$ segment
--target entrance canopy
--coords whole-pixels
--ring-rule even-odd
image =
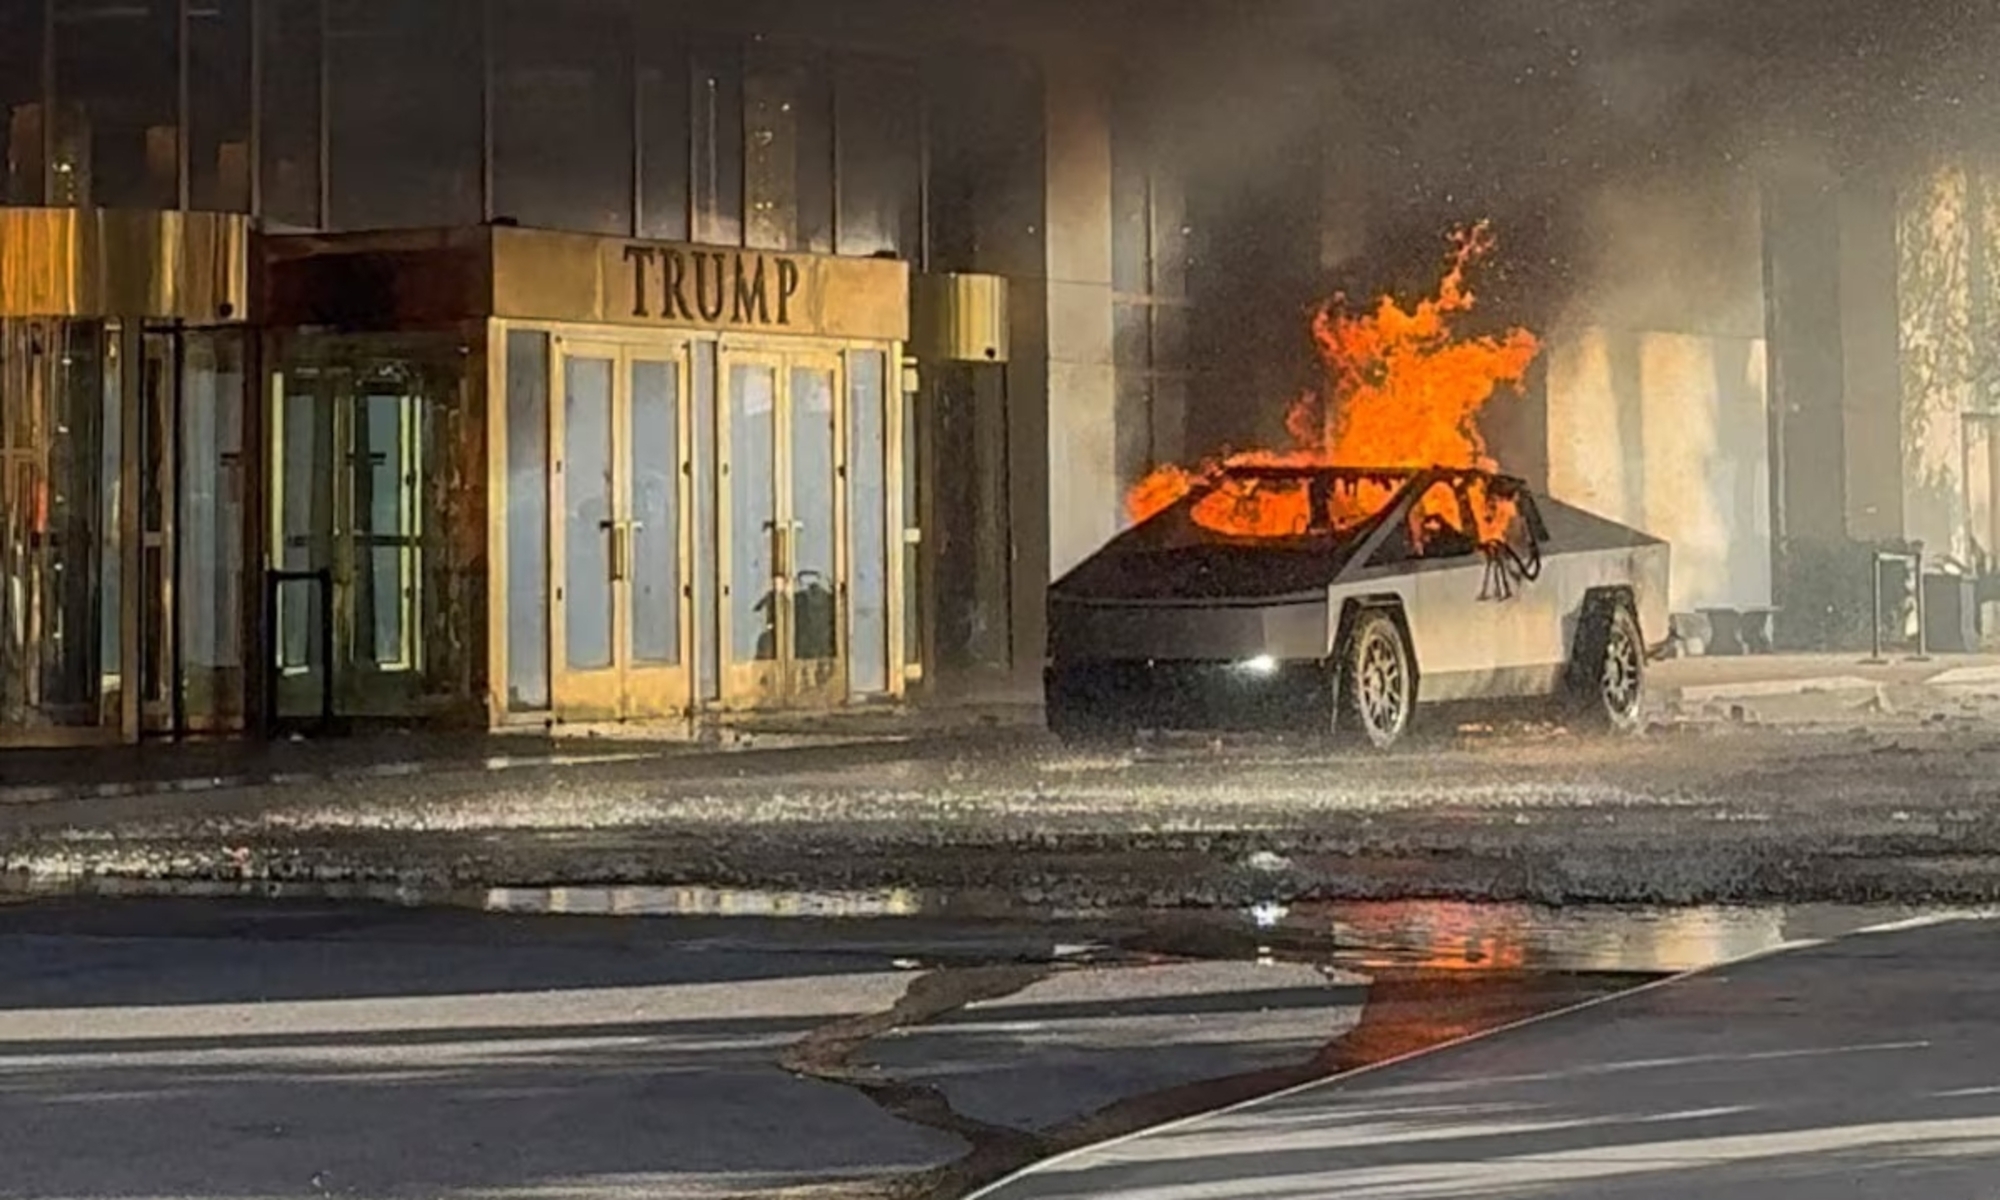
[[[218,213],[0,207],[0,318],[114,318],[209,325],[243,321],[249,314],[249,221],[244,216]]]
[[[489,318],[895,342],[908,340],[910,272],[901,260],[850,258],[609,238],[494,226],[446,230],[273,238],[268,243],[270,323],[275,326],[327,326],[356,331]]]

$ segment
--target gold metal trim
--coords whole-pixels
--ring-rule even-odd
[[[205,324],[245,321],[249,315],[250,224],[248,218],[236,214],[127,210],[0,207],[0,317],[130,318],[180,320]]]
[[[899,260],[847,258],[608,238],[501,227],[492,231],[492,315],[507,318],[610,324],[634,327],[902,342],[909,336],[909,267]]]
[[[982,274],[941,274],[920,276],[913,282],[913,350],[925,360],[1006,363],[1010,358],[1009,281],[1001,276]]]

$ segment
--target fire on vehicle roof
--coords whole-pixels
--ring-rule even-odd
[[[1497,471],[1475,423],[1481,408],[1502,388],[1518,389],[1540,345],[1521,328],[1497,336],[1455,337],[1451,320],[1474,305],[1465,271],[1493,245],[1484,225],[1461,233],[1437,293],[1407,310],[1388,298],[1354,312],[1338,296],[1314,320],[1327,386],[1293,404],[1287,423],[1295,448],[1240,452],[1197,467],[1163,464],[1138,482],[1127,499],[1135,525],[1050,587],[1046,701],[1050,728],[1069,738],[1152,729],[1318,727],[1351,730],[1385,748],[1403,736],[1420,704],[1559,698],[1584,722],[1622,731],[1639,725],[1648,638],[1666,638],[1669,547],[1664,540],[1532,493],[1524,481]]]

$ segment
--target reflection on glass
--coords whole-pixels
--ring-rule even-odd
[[[917,399],[913,394],[898,392],[903,452],[901,475],[903,521],[909,529],[922,531],[925,494],[919,486],[924,474],[925,432]],[[903,660],[907,667],[921,668],[925,665],[923,621],[918,618],[925,611],[921,552],[917,539],[905,537],[903,541],[903,608],[906,618],[903,622]]]
[[[713,245],[741,245],[743,237],[744,163],[744,113],[740,50],[733,45],[717,43],[700,46],[695,55],[692,76],[692,120],[691,125],[693,178],[690,182],[694,240]]]
[[[100,602],[98,574],[103,555],[99,528],[100,432],[103,326],[78,322],[64,327],[50,417],[46,427],[48,464],[36,522],[43,532],[37,570],[42,586],[39,627],[41,644],[40,701],[44,717],[61,724],[94,725],[102,718],[97,704],[101,680],[97,661]]]
[[[142,338],[142,388],[140,398],[139,464],[140,526],[144,540],[140,551],[139,600],[142,654],[137,671],[137,684],[142,705],[165,706],[170,700],[173,627],[168,620],[174,580],[169,545],[176,512],[171,500],[174,492],[174,439],[177,431],[174,410],[176,356],[170,333],[147,331]],[[150,719],[157,724],[162,720],[158,712]]]
[[[432,701],[473,702],[474,663],[486,617],[488,521],[502,519],[486,498],[487,466],[481,397],[466,387],[466,364],[486,361],[455,336],[400,335],[298,336],[281,345],[274,437],[279,449],[271,487],[276,558],[286,571],[328,572],[335,592],[329,612],[319,613],[308,585],[286,586],[280,596],[280,652],[289,672],[280,682],[280,704],[290,711],[315,711],[319,681],[310,674],[331,669],[337,704],[346,715],[399,716],[430,709]],[[318,646],[323,618],[332,619],[333,662],[323,664]]]
[[[652,6],[642,6],[638,14],[638,79],[641,185],[639,235],[650,239],[684,241],[689,239],[689,174],[691,159],[691,86],[687,45],[669,25],[674,17]]]
[[[252,77],[251,64],[252,7],[255,0],[208,0],[185,6],[188,68],[187,134],[189,139],[190,191],[192,204],[196,209],[247,213],[250,209]]]
[[[802,660],[831,660],[838,655],[838,612],[836,591],[835,464],[837,430],[833,371],[796,367],[791,374],[791,463],[794,560],[790,565],[795,656]]]
[[[0,3],[0,205],[40,205],[43,199],[42,147],[38,124],[43,93],[41,76],[43,15],[40,4]]]
[[[729,371],[729,545],[731,562],[729,608],[731,662],[774,661],[777,657],[773,548],[776,513],[773,480],[777,377],[772,367],[752,364],[732,364]]]
[[[539,711],[550,704],[548,517],[548,335],[539,332],[515,330],[508,334],[506,390],[507,491],[506,502],[508,649],[507,703],[513,711]]]
[[[546,0],[489,0],[489,37],[493,45],[492,140],[494,202],[496,214],[531,226],[608,234],[632,232],[634,110],[628,14],[624,6],[572,5],[553,21]]]
[[[99,489],[101,542],[103,550],[100,615],[100,668],[108,693],[119,688],[123,654],[122,589],[123,570],[121,524],[119,518],[123,433],[122,375],[117,337],[107,330],[101,389],[101,423]],[[4,361],[0,361],[0,395],[5,393]],[[4,348],[0,348],[0,360],[4,360]]]
[[[843,63],[838,80],[839,254],[861,256],[885,253],[915,259],[921,239],[918,229],[921,191],[922,100],[915,72],[902,64],[858,59]]]
[[[359,492],[355,505],[357,564],[364,576],[356,598],[362,609],[357,621],[357,634],[366,640],[358,652],[377,666],[401,668],[413,666],[408,649],[413,567],[415,490],[420,464],[415,460],[417,399],[400,395],[369,395],[359,399],[354,430],[354,480]]]
[[[262,63],[284,63],[284,69],[265,68],[261,73],[261,124],[259,146],[263,219],[272,232],[315,229],[321,225],[320,199],[321,89],[321,43],[320,0],[263,0],[259,15]]]
[[[173,0],[132,0],[114,5],[103,0],[53,0],[55,93],[60,99],[55,161],[51,173],[51,202],[65,206],[162,209],[178,207],[180,186],[178,28],[181,6]]]
[[[245,383],[241,340],[234,335],[190,333],[184,337],[180,507],[177,520],[181,572],[176,601],[182,629],[183,685],[189,714],[198,721],[238,717],[243,712],[241,638],[244,598],[242,415]]]
[[[0,397],[16,412],[0,435],[0,726],[93,726],[103,721],[101,570],[108,554],[103,517],[104,326],[94,323],[0,322]]]
[[[331,531],[330,503],[333,472],[320,464],[332,456],[324,450],[330,440],[331,406],[322,408],[312,390],[313,380],[302,372],[281,383],[280,413],[282,441],[278,531],[280,568],[291,573],[315,570],[331,559],[325,534]],[[315,664],[317,627],[304,599],[310,591],[289,587],[280,594],[280,665],[290,670],[307,670]]]
[[[745,156],[746,243],[753,247],[776,250],[794,250],[799,221],[799,138],[800,92],[797,77],[789,72],[757,71],[745,80],[744,91],[746,141]]]
[[[479,0],[346,0],[325,5],[327,27],[326,148],[329,226],[343,231],[476,224],[482,211],[483,5]]]
[[[850,688],[855,695],[878,695],[889,691],[887,485],[885,429],[886,405],[886,356],[879,352],[856,352],[849,356],[849,511],[851,564],[849,585],[850,659]]]
[[[637,362],[632,364],[630,464],[632,495],[630,641],[633,659],[640,664],[673,665],[680,661],[680,595],[678,466],[679,462],[679,380],[675,363]]]
[[[717,351],[715,343],[703,341],[692,346],[693,456],[693,508],[697,694],[703,702],[718,700],[721,694],[719,596],[722,580],[719,569],[717,405],[716,388]]]
[[[600,670],[613,666],[614,603],[611,579],[612,466],[612,416],[613,364],[609,359],[570,357],[564,363],[564,414],[566,662],[572,670]]]

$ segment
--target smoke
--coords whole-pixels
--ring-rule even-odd
[[[1483,320],[1547,328],[1577,321],[1580,308],[1597,324],[1704,332],[1761,328],[1760,191],[1775,180],[1887,184],[1927,156],[1994,140],[1977,118],[2000,107],[2000,8],[1970,0],[1743,2],[1736,0],[1445,0],[1279,0],[1148,3],[1125,30],[1127,102],[1151,115],[1204,207],[1194,213],[1208,291],[1206,359],[1252,364],[1214,370],[1202,387],[1221,416],[1190,432],[1194,447],[1263,436],[1234,414],[1278,408],[1311,370],[1303,313],[1331,292],[1415,294],[1435,277],[1448,228],[1490,217],[1501,242],[1494,266],[1479,278]]]

